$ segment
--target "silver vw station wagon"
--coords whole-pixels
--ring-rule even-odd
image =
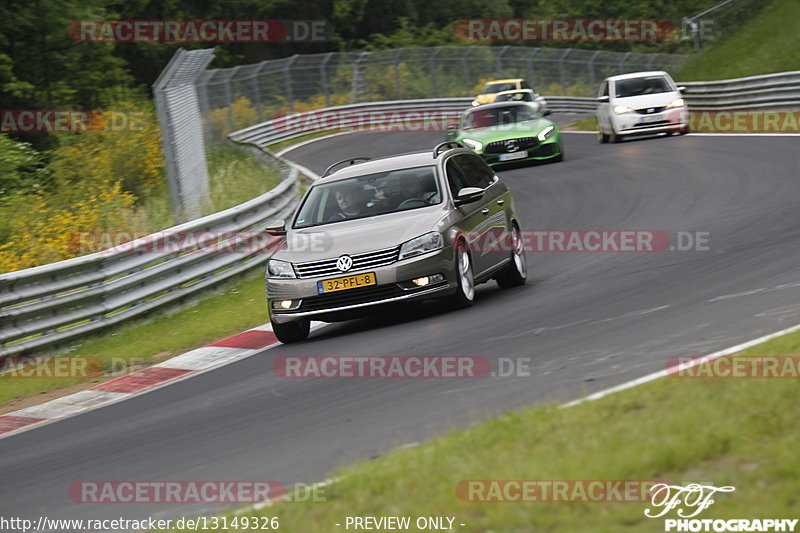
[[[306,192],[288,228],[283,220],[267,227],[268,233],[285,236],[282,246],[269,258],[266,276],[266,291],[272,326],[278,339],[285,343],[307,339],[311,319],[330,322],[350,319],[369,312],[371,306],[422,299],[447,299],[453,307],[467,307],[473,304],[476,284],[495,279],[502,289],[525,284],[527,270],[520,229],[509,189],[478,155],[453,143],[444,143],[429,151],[370,160],[364,158],[347,160],[334,164]]]

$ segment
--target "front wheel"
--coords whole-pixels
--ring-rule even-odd
[[[285,323],[278,323],[271,320],[272,329],[279,341],[285,344],[297,342],[307,339],[310,331],[310,321],[307,319],[301,319],[296,321]]]
[[[516,225],[511,230],[511,260],[506,267],[495,276],[495,280],[501,289],[508,289],[525,285],[525,281],[528,277],[528,262],[525,256],[525,249],[519,229]]]
[[[604,144],[609,142],[609,135],[601,131],[598,131],[598,139],[600,143]]]
[[[458,282],[457,293],[449,298],[449,302],[453,308],[459,309],[472,306],[474,302],[475,288],[474,278],[470,255],[464,242],[460,240],[455,249],[456,257],[455,270]]]

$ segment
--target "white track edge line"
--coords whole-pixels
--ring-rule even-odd
[[[778,337],[798,331],[800,331],[800,324],[766,335],[712,353],[681,365],[681,369],[688,369],[696,366],[725,356],[730,355],[763,343]],[[669,375],[671,368],[649,374],[621,384],[613,387],[608,388],[569,402],[562,405],[562,408],[572,407],[583,403],[597,400],[614,393],[630,389],[643,384],[648,383]]]

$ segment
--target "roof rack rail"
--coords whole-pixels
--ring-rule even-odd
[[[356,157],[358,158],[353,158],[342,160],[333,164],[326,169],[322,177],[328,176],[329,174],[333,173],[334,169],[340,165],[347,164],[348,166],[368,161],[372,159],[368,157]]]
[[[447,141],[437,145],[433,150],[433,155],[434,159],[438,156],[440,152],[447,149],[456,148],[460,148],[462,147],[458,142],[454,141]]]

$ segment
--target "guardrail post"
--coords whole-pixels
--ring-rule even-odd
[[[531,86],[535,88],[537,85],[536,80],[536,76],[533,69],[533,57],[539,52],[540,48],[536,47],[530,52],[526,59],[526,64],[528,75],[528,79]]]
[[[619,65],[619,74],[624,73],[624,64],[628,57],[630,56],[631,52],[626,52],[620,60]]]
[[[431,57],[431,66],[432,78],[434,90],[435,97],[439,98],[441,96],[439,90],[438,77],[436,61],[437,57],[440,52],[442,47],[438,46],[440,47],[436,47]]]
[[[296,60],[299,55],[296,54],[289,58],[284,67],[284,77],[286,92],[288,106],[291,111],[294,111],[293,100],[293,91],[292,82],[290,74],[290,69],[293,64]]]
[[[595,78],[594,61],[596,57],[601,51],[597,50],[592,55],[589,60],[588,65],[587,65],[589,73],[590,84],[593,88],[595,85]]]
[[[467,60],[472,51],[472,47],[467,47],[467,50],[461,58],[462,62],[465,91],[465,95],[469,95],[471,87],[469,81],[471,79],[469,65]]]
[[[570,49],[566,49],[566,50],[559,58],[559,70],[560,80],[562,88],[562,92],[566,94],[567,90],[566,78],[565,74],[564,63],[564,59],[570,54]]]
[[[257,115],[260,122],[264,120],[263,119],[260,103],[260,86],[258,78],[259,78],[260,72],[266,63],[266,60],[257,67],[251,79],[252,88],[254,97],[253,104],[255,106]]]
[[[393,68],[395,77],[396,93],[396,97],[398,100],[402,99],[402,87],[399,70],[399,59],[402,52],[404,48],[400,48],[395,50],[393,58]]]
[[[333,52],[326,54],[321,63],[319,68],[320,70],[320,75],[322,82],[322,87],[325,98],[325,103],[326,107],[330,106],[330,90],[327,73],[327,65],[333,55]]]

